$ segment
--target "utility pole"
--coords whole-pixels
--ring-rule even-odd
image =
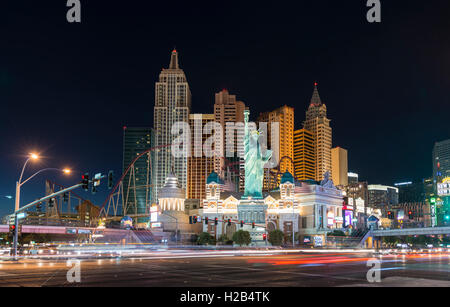
[[[18,231],[18,214],[33,206],[43,202],[47,200],[71,191],[79,187],[83,187],[83,183],[79,183],[71,187],[64,189],[41,198],[34,201],[20,208],[14,212],[15,218],[14,222],[15,224],[15,232],[13,244],[13,250],[14,260],[17,260],[17,253]],[[99,180],[105,177],[104,175],[98,177],[97,180]]]
[[[18,233],[18,218],[17,213],[15,213],[14,220],[15,230],[14,228],[13,246],[13,258],[16,262],[17,258],[17,251]]]

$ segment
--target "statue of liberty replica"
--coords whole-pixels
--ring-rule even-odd
[[[249,121],[249,110],[244,110],[244,149],[245,171],[245,192],[243,198],[262,199],[263,197],[262,193],[264,174],[264,165],[268,162],[272,155],[272,150],[266,150],[265,155],[262,154],[261,147],[259,140],[261,132],[257,130],[249,131],[248,123]]]

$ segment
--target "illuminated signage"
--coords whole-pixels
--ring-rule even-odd
[[[399,210],[397,214],[397,218],[399,221],[404,219],[405,213],[403,209]]]
[[[352,223],[353,216],[353,212],[351,211],[345,211],[345,216],[344,214],[345,221],[344,225],[345,227],[351,225]]]
[[[343,217],[337,216],[335,218],[336,223],[337,222],[343,222]]]
[[[409,185],[413,183],[411,182],[403,182],[401,183],[396,183],[393,185],[398,186]]]
[[[450,177],[446,177],[442,182],[437,184],[437,192],[439,196],[450,196]]]
[[[153,228],[160,228],[161,227],[161,223],[160,222],[158,223],[152,223],[151,226]]]
[[[331,211],[330,211],[327,213],[328,223],[329,226],[334,224],[334,213]]]
[[[320,236],[314,236],[314,245],[317,247],[319,247],[323,245],[323,238]]]
[[[436,205],[433,203],[432,202],[431,209],[431,221],[432,227],[435,227],[436,225]]]
[[[150,221],[153,222],[157,222],[158,218],[158,209],[157,205],[154,205],[150,207]]]

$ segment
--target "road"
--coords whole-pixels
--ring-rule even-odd
[[[81,261],[80,269],[81,283],[68,283],[67,276],[68,267],[66,260],[58,259],[43,260],[37,259],[23,259],[17,262],[7,261],[0,262],[0,286],[122,286],[140,286],[223,287],[293,287],[316,286],[433,286],[450,286],[450,257],[448,253],[439,254],[389,255],[377,256],[367,253],[328,253],[301,253],[254,255],[213,255],[197,257],[179,255],[175,258],[167,257],[114,258],[108,259],[85,259]],[[368,271],[367,262],[371,259],[381,259],[381,283],[368,283],[366,276]]]

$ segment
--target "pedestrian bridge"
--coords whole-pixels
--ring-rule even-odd
[[[385,230],[372,230],[370,234],[374,237],[399,236],[423,235],[439,235],[450,234],[450,225],[445,227],[438,227],[416,228],[395,229]]]

